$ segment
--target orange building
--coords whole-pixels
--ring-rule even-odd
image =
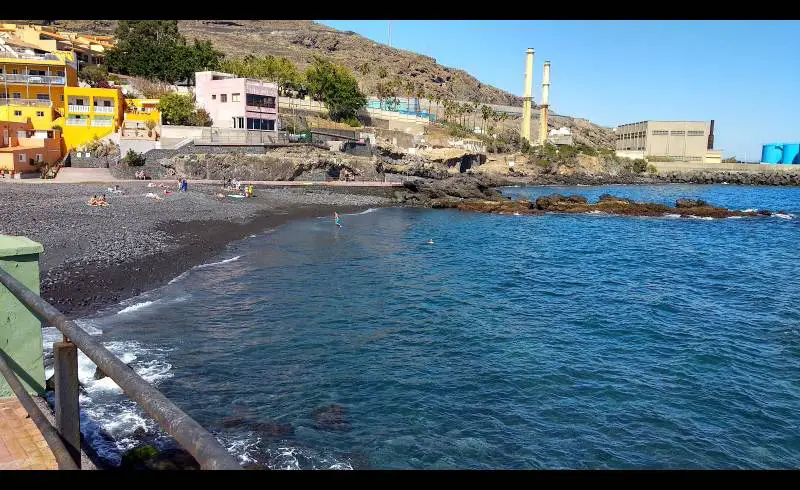
[[[38,172],[42,165],[50,165],[58,161],[62,154],[61,132],[57,129],[53,130],[36,130],[31,122],[22,122],[0,121],[0,170],[17,174]]]

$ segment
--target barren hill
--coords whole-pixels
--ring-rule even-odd
[[[521,98],[499,89],[482,83],[464,71],[439,65],[434,58],[380,44],[352,32],[343,32],[308,20],[180,20],[179,30],[189,39],[209,40],[229,57],[243,56],[247,54],[285,56],[304,69],[312,60],[314,55],[321,55],[351,69],[368,92],[376,85],[380,68],[385,68],[389,79],[397,77],[404,81],[421,82],[427,94],[435,94],[458,100],[477,100],[481,102],[506,105],[521,105]],[[61,20],[52,22],[58,28],[87,33],[113,33],[116,21],[78,20]],[[369,73],[363,74],[358,69],[366,63],[370,67]]]

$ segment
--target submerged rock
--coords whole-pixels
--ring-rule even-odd
[[[315,410],[314,414],[316,423],[315,427],[319,430],[342,431],[346,431],[350,429],[350,422],[346,420],[344,407],[337,404],[332,404]]]
[[[200,469],[199,463],[186,451],[180,448],[165,449],[160,451],[151,445],[144,445],[130,450],[123,454],[120,469],[129,470],[189,470]]]

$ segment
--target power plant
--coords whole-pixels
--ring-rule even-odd
[[[549,100],[550,70],[550,61],[545,61],[543,69],[542,90],[542,97],[540,107],[540,117],[539,140],[539,145],[545,145],[548,140],[548,122]]]
[[[531,124],[532,94],[533,72],[534,52],[534,48],[528,48],[526,52],[526,60],[523,105],[523,116],[520,134],[522,138],[526,140],[530,143]]]

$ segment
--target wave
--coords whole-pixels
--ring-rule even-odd
[[[200,269],[204,268],[223,264],[233,262],[238,260],[242,257],[240,256],[235,256],[235,257],[216,262],[206,264],[202,264],[195,267],[198,269]]]
[[[692,219],[707,220],[714,220],[714,218],[712,217],[704,217],[692,215],[687,216]]]
[[[671,214],[665,214],[664,217],[670,219],[677,219],[681,217],[682,216],[678,214],[674,214],[670,213]]]
[[[121,314],[128,313],[139,310],[160,301],[161,300],[155,300],[151,301],[146,301],[139,303],[133,305],[125,308],[117,312],[117,314]]]
[[[758,212],[758,209],[754,208],[748,208],[740,211],[743,212],[748,213],[753,212]]]
[[[782,219],[786,219],[790,220],[794,218],[794,215],[790,214],[778,213],[774,213],[773,216]]]
[[[361,212],[356,213],[344,214],[347,216],[351,216],[367,214],[378,210],[380,208],[370,208]]]

